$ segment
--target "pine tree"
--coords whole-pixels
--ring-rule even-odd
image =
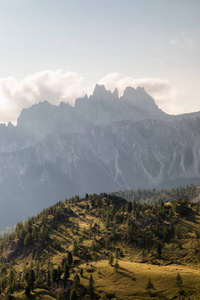
[[[110,220],[109,213],[106,218],[106,222],[105,226],[108,230],[110,224]]]
[[[58,271],[55,267],[55,269],[53,269],[52,281],[55,282],[58,280]]]
[[[68,252],[68,263],[69,267],[71,267],[73,260],[72,253],[70,252]]]
[[[7,284],[8,286],[8,290],[11,292],[9,293],[13,293],[16,287],[16,277],[14,268],[12,268],[9,270]]]
[[[178,240],[180,237],[181,229],[179,223],[175,228],[175,235]]]
[[[65,257],[63,257],[61,263],[61,267],[64,272],[64,266],[67,261],[67,258]]]
[[[94,252],[95,250],[95,243],[94,238],[91,245],[91,251]]]
[[[178,272],[176,279],[176,285],[181,288],[182,286],[182,278]]]
[[[113,263],[114,257],[113,259],[113,255],[114,254],[110,253],[109,258],[109,264],[112,265]]]
[[[68,264],[66,263],[65,262],[64,269],[64,278],[63,276],[64,284],[65,289],[66,288],[66,284],[67,280],[69,277],[70,276]]]
[[[22,275],[23,273],[22,278],[22,283],[25,279],[26,275],[26,264],[24,262],[23,267],[23,271]]]
[[[35,280],[35,274],[33,269],[31,269],[30,272],[30,285],[31,289],[33,289]]]
[[[28,287],[31,289],[35,288],[34,287],[35,278],[35,274],[34,270],[29,268],[30,269],[26,269],[25,280],[27,284],[27,288]]]
[[[40,269],[39,262],[40,261],[36,261],[35,270],[35,276],[37,280],[39,276],[39,274],[40,270],[39,272]]]
[[[57,295],[56,300],[65,300],[65,299],[60,289]]]
[[[132,211],[132,202],[128,202],[126,206],[126,212],[129,213]]]
[[[75,290],[79,288],[80,284],[80,278],[78,274],[76,274],[74,278],[74,281],[73,286]]]
[[[146,291],[147,289],[150,294],[150,290],[153,289],[154,289],[154,287],[153,282],[152,284],[150,277],[149,279],[146,287]]]
[[[58,278],[58,280],[59,282],[62,274],[61,267],[59,265],[57,271],[58,269],[58,276],[57,274]]]
[[[114,266],[114,267],[116,271],[117,272],[118,272],[119,266],[118,260],[116,259]]]
[[[157,253],[159,258],[161,258],[162,250],[162,245],[159,243],[158,242],[157,249]]]
[[[31,290],[30,286],[28,284],[25,289],[25,294],[28,298],[30,296]]]
[[[89,279],[89,285],[88,290],[91,297],[93,300],[94,290],[94,281],[92,275],[91,275]]]
[[[72,289],[70,295],[70,300],[78,300],[77,293],[76,295],[76,290],[74,289]]]
[[[24,246],[29,246],[31,242],[31,236],[29,232],[28,232],[25,237],[24,242]]]
[[[53,269],[53,263],[51,261],[50,266],[50,275],[51,281],[53,278],[53,271],[54,267]]]
[[[47,271],[46,284],[48,288],[50,285],[50,270]]]

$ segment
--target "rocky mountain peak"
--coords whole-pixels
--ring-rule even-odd
[[[162,187],[199,182],[200,176],[200,137],[199,130],[200,118],[195,118],[176,120],[159,109],[152,98],[142,87],[135,88],[127,87],[122,97],[118,98],[118,90],[109,91],[102,85],[96,85],[92,96],[77,99],[74,107],[63,102],[58,106],[52,105],[46,101],[23,110],[18,120],[17,126],[7,125],[0,125],[0,202],[1,206],[0,217],[0,225],[10,225],[11,220],[17,221],[26,215],[38,213],[38,209],[42,209],[48,203],[61,200],[65,197],[90,193],[108,192],[125,189],[147,187]]]
[[[117,100],[119,98],[118,93],[118,91],[116,87],[113,93],[113,98]]]
[[[94,89],[93,93],[90,97],[90,98],[95,100],[96,101],[106,101],[118,99],[118,91],[116,88],[113,93],[109,90],[106,89],[104,85],[98,85],[97,83]]]
[[[124,91],[123,96],[120,98],[124,101],[134,106],[143,107],[147,105],[156,106],[155,103],[155,102],[151,96],[147,94],[144,88],[142,87],[137,87],[136,89],[132,87],[127,87]]]

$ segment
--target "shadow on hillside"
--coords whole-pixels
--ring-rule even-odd
[[[36,291],[34,290],[29,297],[29,299],[33,299],[31,300],[38,299],[45,299],[45,298],[50,296],[54,299],[56,299],[56,298],[55,294],[50,291],[44,290],[36,290]]]
[[[117,270],[118,274],[119,274],[124,277],[133,278],[131,279],[135,280],[134,273],[122,267],[119,267],[118,272]]]

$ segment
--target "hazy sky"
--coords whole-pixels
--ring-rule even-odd
[[[154,97],[159,107],[166,112],[175,114],[200,110],[200,0],[69,0],[0,0],[0,122],[15,122],[22,108],[45,99],[57,105],[61,101],[68,101],[72,104],[76,97],[92,92],[95,82],[103,83],[107,88],[112,89],[117,86],[122,94],[125,85],[142,86]]]

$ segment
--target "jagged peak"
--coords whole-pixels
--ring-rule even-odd
[[[145,105],[151,105],[156,106],[155,103],[154,99],[148,94],[144,88],[139,86],[135,89],[134,87],[128,86],[124,91],[123,96],[119,99],[121,99],[126,102],[133,105],[140,105],[138,106]]]
[[[118,99],[118,91],[116,87],[112,93],[111,91],[106,89],[104,85],[102,85],[96,84],[95,88],[94,89],[93,94],[89,97],[95,100],[106,100],[104,101],[114,100]]]
[[[81,104],[85,105],[83,104],[86,103],[88,100],[89,99],[87,94],[86,93],[84,97],[82,97],[76,98],[74,106],[75,109]]]
[[[113,92],[113,96],[116,100],[117,99],[119,98],[118,93],[118,89],[116,87],[115,90]]]
[[[135,89],[134,87],[129,86],[127,87],[126,87],[124,91],[123,96],[132,96],[133,94],[137,94],[138,92],[142,93],[147,94],[144,88],[144,87],[139,86]]]
[[[7,127],[12,128],[14,128],[16,126],[10,122],[8,122]]]
[[[82,98],[77,98],[80,99],[88,100],[89,98],[87,94],[84,94],[86,95]]]
[[[94,89],[92,97],[96,98],[94,99],[99,99],[99,100],[105,97],[105,94],[107,97],[108,93],[110,96],[111,92],[112,91],[106,90],[106,89],[104,85],[102,85],[96,84],[95,88]]]
[[[59,107],[63,108],[66,107],[72,107],[72,105],[71,104],[67,102],[61,101],[59,105]]]
[[[144,88],[144,87],[139,86],[135,89],[138,90],[142,90],[146,92]]]

